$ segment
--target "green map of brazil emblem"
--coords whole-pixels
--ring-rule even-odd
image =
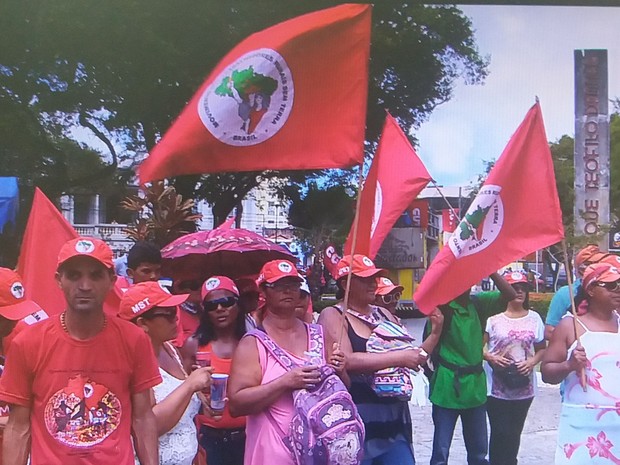
[[[294,88],[292,76],[287,64],[279,53],[270,49],[258,49],[244,55],[225,68],[199,98],[198,111],[201,121],[212,134],[223,143],[235,146],[249,146],[258,144],[272,137],[284,126],[292,109],[294,94]]]
[[[448,240],[448,245],[457,259],[480,252],[493,243],[502,228],[504,217],[503,203],[500,196],[501,186],[485,185],[481,189],[458,226]]]

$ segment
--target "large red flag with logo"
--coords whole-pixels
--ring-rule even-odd
[[[374,258],[386,237],[397,220],[432,178],[421,161],[397,122],[391,115],[387,115],[379,145],[361,193],[358,233],[355,249],[355,253],[360,253]],[[345,245],[345,253],[350,255],[351,251],[353,229],[353,225]]]
[[[435,306],[446,303],[464,292],[481,279],[496,271],[501,267],[534,251],[561,241],[564,234],[552,160],[545,132],[540,106],[537,102],[530,110],[502,153],[473,202],[445,246],[435,258],[424,276],[414,295],[414,300],[423,313],[429,314]]]
[[[230,171],[319,169],[350,166],[362,162],[367,97],[371,15],[371,6],[359,4],[346,4],[291,19],[250,36],[238,45],[218,64],[162,139],[138,169],[141,183],[178,175]]]
[[[40,189],[36,188],[32,207],[26,227],[18,261],[17,270],[22,278],[27,297],[37,303],[50,315],[61,313],[66,307],[65,299],[55,279],[55,274],[57,266],[58,254],[62,246],[69,240],[76,238],[78,234],[49,199],[45,195]],[[120,299],[120,290],[115,288],[108,296],[104,306],[107,313],[116,315]]]

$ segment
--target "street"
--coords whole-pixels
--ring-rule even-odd
[[[521,444],[519,456],[519,465],[544,465],[553,463],[556,444],[556,435],[561,406],[559,390],[559,386],[545,385],[540,379],[540,373],[537,373],[538,379],[538,390],[529,412],[521,439]],[[430,402],[426,407],[411,407],[411,411],[414,431],[414,443],[416,463],[420,465],[429,465],[432,449],[433,427]],[[462,465],[467,464],[466,453],[462,437],[460,420],[457,424],[450,454],[450,465]],[[419,342],[425,319],[408,319],[403,321],[415,338]]]

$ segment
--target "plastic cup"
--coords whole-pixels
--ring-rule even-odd
[[[196,353],[196,364],[200,366],[201,367],[207,367],[211,365],[211,352],[202,351]]]
[[[211,376],[212,382],[210,392],[210,406],[214,414],[221,414],[225,407],[226,392],[227,382],[229,375],[220,373],[213,373]]]

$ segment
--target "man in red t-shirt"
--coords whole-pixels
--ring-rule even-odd
[[[18,322],[23,319],[30,316],[32,321],[36,322],[38,317],[42,319],[48,318],[44,311],[33,301],[26,299],[25,292],[21,277],[13,270],[6,268],[0,268],[0,374],[2,373],[5,363],[5,354],[7,353],[10,343],[19,331],[31,323],[23,323],[18,329]],[[3,432],[8,420],[9,414],[9,406],[4,402],[0,402],[0,441],[2,440]]]
[[[115,280],[111,250],[103,241],[90,238],[77,238],[66,243],[60,250],[56,278],[66,300],[66,309],[63,313],[23,330],[11,343],[3,376],[0,380],[0,399],[11,405],[9,419],[4,435],[3,461],[7,464],[26,465],[29,455],[31,465],[87,465],[97,464],[134,465],[134,454],[131,438],[133,432],[135,450],[142,465],[155,465],[158,461],[158,444],[155,420],[151,408],[150,389],[162,381],[149,339],[145,333],[130,323],[104,314],[103,303]]]

